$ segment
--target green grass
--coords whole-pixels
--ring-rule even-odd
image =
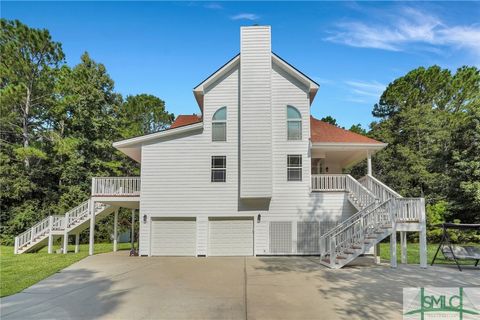
[[[74,245],[69,245],[68,254],[48,254],[46,246],[36,253],[28,253],[16,255],[13,254],[13,247],[7,246],[0,246],[0,297],[2,297],[14,294],[40,281],[78,261],[88,256],[88,244],[80,245],[79,253],[74,253]],[[95,245],[95,254],[110,252],[113,250],[113,244],[109,243],[100,243]],[[130,243],[118,243],[118,250],[126,250],[130,249]],[[61,248],[59,246],[55,246],[53,250]]]
[[[412,264],[419,264],[419,243],[407,243],[407,263]],[[386,242],[380,244],[380,256],[382,260],[390,261],[390,243]],[[427,244],[427,260],[428,266],[432,262],[433,258],[438,247],[438,244]],[[440,250],[434,264],[455,264],[454,260],[446,260]],[[474,265],[475,261],[471,260],[459,260],[459,265]],[[397,248],[397,260],[400,264],[401,254],[400,250],[400,246],[398,243]],[[477,244],[467,244],[470,245],[479,245]]]

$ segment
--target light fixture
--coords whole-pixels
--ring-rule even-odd
[[[146,223],[147,223],[147,216],[145,213],[143,216],[143,222]]]
[[[258,214],[257,217],[257,223],[260,223],[261,221],[261,214]]]

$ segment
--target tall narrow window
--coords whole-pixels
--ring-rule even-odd
[[[212,156],[211,163],[211,182],[225,182],[226,180],[226,156]]]
[[[290,140],[301,140],[302,138],[302,120],[300,112],[294,107],[292,106],[287,106],[287,139]]]
[[[302,181],[302,155],[287,155],[287,180],[290,181]]]
[[[218,109],[213,116],[212,121],[212,141],[226,141],[226,127],[227,123],[226,122],[227,118],[226,107],[221,107],[223,108]]]

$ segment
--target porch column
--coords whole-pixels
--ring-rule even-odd
[[[79,239],[80,233],[77,233],[75,236],[75,253],[78,253],[79,251]]]
[[[396,233],[395,228],[392,229],[394,229],[390,237],[390,251],[391,267],[393,268],[397,268],[397,250],[396,246],[397,242],[396,237]]]
[[[421,200],[420,207],[421,209],[419,223],[419,231],[420,261],[420,267],[426,269],[427,267],[427,252],[426,231],[426,227],[425,206],[425,199],[421,197],[420,202]]]
[[[50,216],[49,218],[49,222],[50,228],[48,238],[48,254],[52,254],[53,252],[53,216]]]
[[[135,216],[135,209],[132,209],[131,218],[131,249],[134,249],[134,238],[135,234],[134,232]]]
[[[118,220],[118,215],[119,209],[117,209],[114,214],[114,226],[113,243],[113,252],[116,252],[117,250],[117,236],[118,228],[117,230]]]
[[[378,264],[381,262],[380,255],[380,243],[379,243],[374,246],[374,255],[375,263]]]
[[[69,217],[69,213],[67,212],[64,219],[65,219],[64,228],[64,232],[63,249],[63,254],[66,254],[68,250],[68,235]]]
[[[367,173],[368,175],[372,175],[372,169],[371,152],[369,151],[367,151]]]
[[[401,263],[403,264],[407,264],[407,242],[406,231],[401,231],[400,233],[401,251]]]
[[[89,244],[89,255],[93,255],[94,253],[94,238],[95,218],[95,202],[94,200],[90,200],[89,206],[90,214],[90,225]]]

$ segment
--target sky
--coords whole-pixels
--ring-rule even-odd
[[[359,123],[365,128],[374,120],[371,111],[386,86],[395,79],[420,66],[438,65],[453,71],[464,65],[480,66],[480,2],[249,2],[114,2],[45,2],[1,1],[1,18],[17,19],[31,27],[48,29],[55,41],[61,42],[69,66],[77,64],[82,53],[87,51],[94,60],[104,64],[115,83],[115,90],[124,96],[144,93],[156,95],[166,102],[167,110],[177,115],[199,113],[192,91],[195,86],[239,52],[239,27],[258,24],[272,26],[272,50],[321,85],[310,112],[316,117],[333,116],[341,126],[348,127]]]

